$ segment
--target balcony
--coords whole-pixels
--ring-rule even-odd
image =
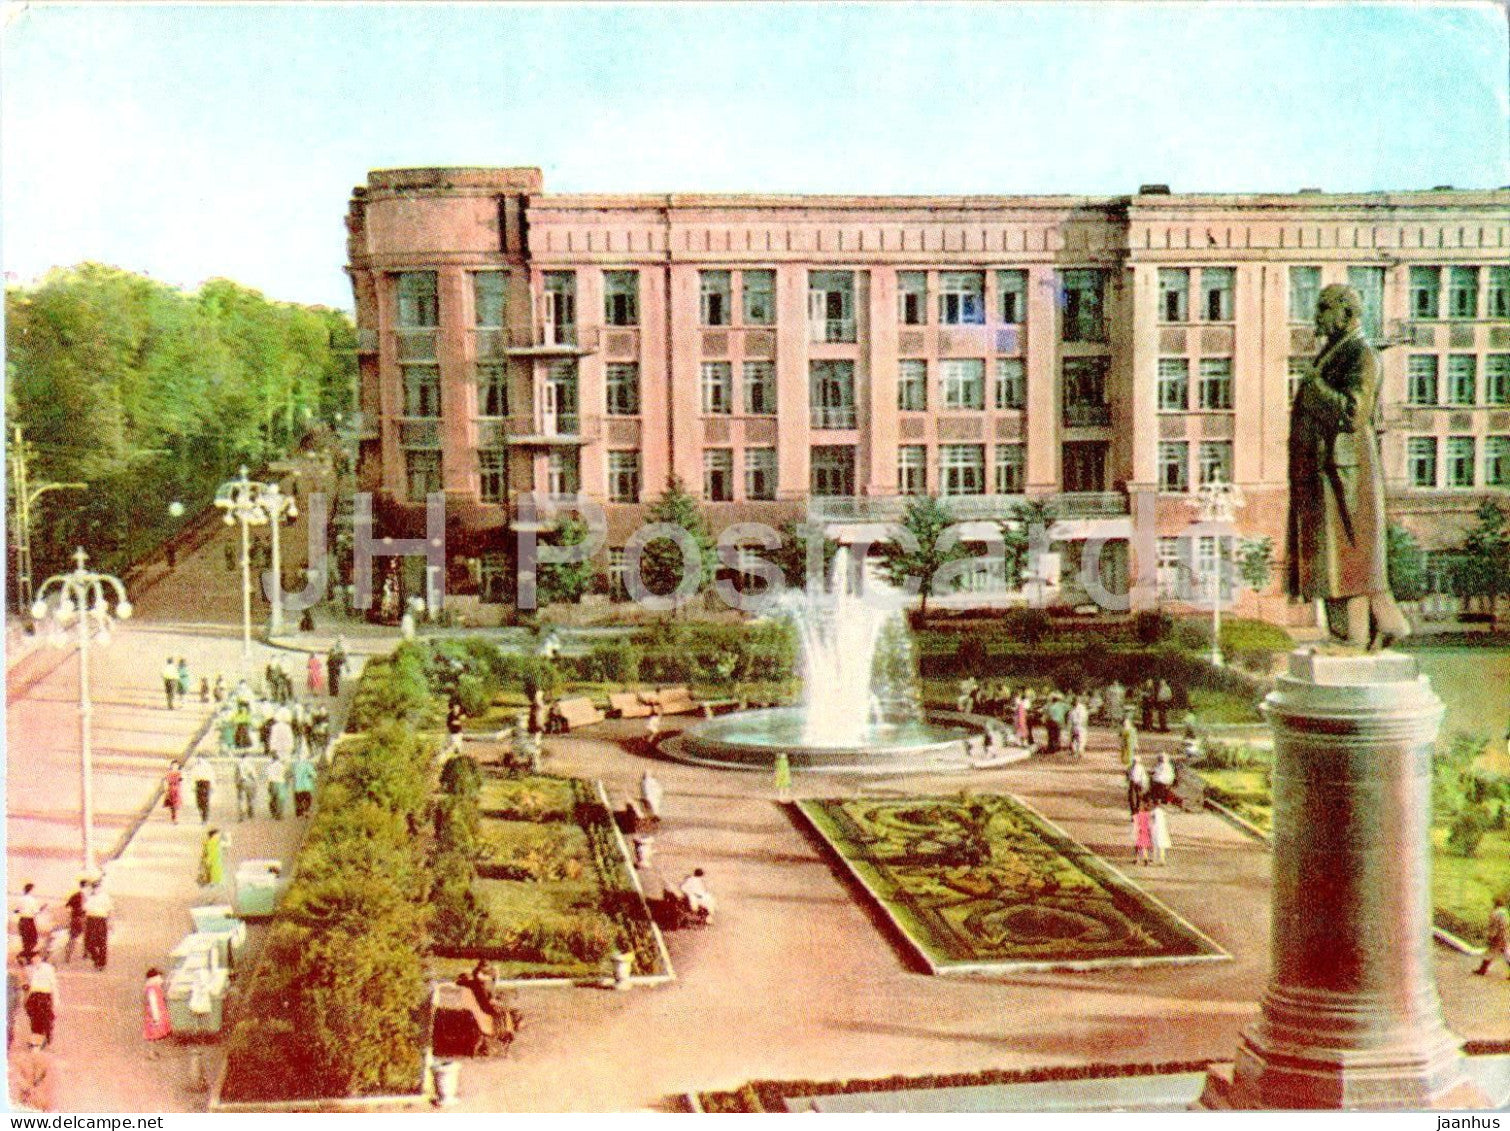
[[[559,324],[541,321],[528,331],[509,330],[509,344],[504,351],[508,356],[531,357],[583,356],[597,353],[600,348],[601,327],[584,327],[574,323]]]
[[[1063,407],[1063,423],[1065,427],[1075,428],[1082,427],[1107,427],[1111,425],[1111,406],[1107,404],[1083,403],[1066,403]]]
[[[489,436],[494,439],[493,447],[502,444],[520,446],[568,446],[588,444],[598,439],[601,428],[600,418],[574,413],[542,413],[479,420],[479,447],[481,443],[485,424]]]
[[[854,406],[830,407],[813,406],[810,410],[810,427],[819,430],[854,430],[857,426],[857,412]]]
[[[900,522],[909,503],[919,496],[811,497],[807,504],[807,519],[812,522]],[[1128,516],[1129,508],[1127,497],[1121,492],[1098,493],[1061,493],[1048,500],[1058,519],[1114,518]],[[957,521],[995,521],[1011,518],[1017,506],[1027,501],[1025,495],[940,496],[940,502],[947,507]]]
[[[840,319],[815,319],[810,322],[810,340],[819,343],[852,343],[856,341],[856,321],[852,318]]]

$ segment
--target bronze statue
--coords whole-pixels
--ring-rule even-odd
[[[1356,647],[1381,648],[1411,631],[1392,595],[1387,578],[1384,487],[1379,438],[1382,428],[1380,358],[1361,333],[1362,300],[1352,286],[1328,285],[1320,293],[1314,325],[1325,341],[1311,368],[1301,382],[1292,405],[1289,444],[1290,503],[1287,536],[1286,592],[1295,598],[1324,601],[1331,635]]]

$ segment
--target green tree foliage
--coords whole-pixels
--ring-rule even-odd
[[[1263,592],[1269,586],[1273,563],[1273,538],[1265,537],[1239,540],[1235,556],[1239,575],[1244,585],[1256,592]]]
[[[538,599],[542,604],[559,603],[576,603],[588,592],[596,572],[596,566],[589,560],[568,563],[543,563],[537,566]],[[588,537],[588,526],[579,518],[571,515],[541,537],[541,543],[559,547],[580,546]]]
[[[1479,598],[1484,601],[1492,630],[1495,624],[1499,598],[1510,589],[1510,518],[1498,504],[1485,499],[1476,512],[1477,524],[1465,538],[1456,572],[1456,590],[1464,597]]]
[[[1022,585],[1028,568],[1033,532],[1042,531],[1040,538],[1047,546],[1047,532],[1057,520],[1057,513],[1050,503],[1037,499],[1030,499],[1014,505],[1010,518],[998,524],[1005,548],[1006,585],[1010,589],[1019,589]]]
[[[781,527],[781,543],[774,548],[761,550],[760,555],[781,569],[785,586],[795,589],[806,589],[808,582],[810,548],[814,539],[821,539],[821,556],[816,563],[821,573],[819,580],[820,588],[829,576],[833,560],[838,551],[838,543],[824,534],[821,525],[790,521]]]
[[[673,477],[663,495],[651,506],[646,517],[647,524],[661,523],[679,527],[688,532],[696,548],[695,560],[700,569],[697,586],[691,596],[713,585],[718,567],[716,544],[696,499],[687,492],[680,479]],[[646,543],[641,561],[641,575],[645,586],[653,596],[670,597],[684,580],[684,571],[691,563],[686,561],[681,547],[669,537],[656,537]]]
[[[916,549],[905,548],[901,542],[893,540],[879,546],[882,571],[893,584],[901,586],[910,580],[916,581],[921,598],[919,618],[926,620],[928,598],[937,592],[938,574],[944,566],[969,556],[969,551],[957,541],[947,544],[944,534],[955,521],[955,517],[946,504],[931,496],[922,496],[910,501],[900,525],[915,541]]]
[[[34,481],[88,481],[89,491],[42,496],[32,545],[39,575],[65,567],[74,545],[84,545],[98,565],[118,570],[157,544],[175,525],[166,504],[177,499],[193,511],[210,502],[216,486],[244,463],[255,467],[291,449],[311,426],[348,410],[355,374],[354,329],[344,312],[276,302],[226,279],[211,280],[194,295],[114,267],[88,263],[52,272],[34,286],[6,288],[8,422],[22,425],[36,453],[31,472]]]
[[[1419,601],[1427,595],[1427,583],[1423,553],[1414,536],[1402,526],[1390,524],[1387,529],[1387,569],[1389,585],[1395,597],[1402,601]]]

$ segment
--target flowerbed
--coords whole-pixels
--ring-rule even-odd
[[[798,809],[890,917],[916,952],[934,973],[1013,968],[1080,967],[1228,957],[1215,944],[1086,849],[1012,797],[968,794],[948,797],[803,801]]]

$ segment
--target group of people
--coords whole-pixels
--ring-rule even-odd
[[[664,813],[665,787],[648,768],[640,779],[640,795],[628,808],[632,826],[629,831],[634,833],[635,861],[648,897],[662,902],[673,908],[680,908],[681,915],[672,915],[670,920],[710,925],[717,908],[717,900],[708,886],[704,869],[695,867],[673,890],[652,864],[653,839],[648,833],[658,825]],[[643,813],[643,825],[638,815]]]
[[[48,907],[37,894],[34,883],[26,883],[13,911],[21,946],[7,976],[7,1048],[14,1043],[16,1018],[23,1009],[28,1019],[32,1047],[45,1050],[53,1040],[59,1002],[56,961],[70,964],[81,939],[84,957],[102,971],[108,963],[109,918],[114,904],[99,878],[83,877],[75,891],[58,906],[66,916],[66,924],[52,928]],[[66,943],[61,939],[66,929]],[[61,957],[55,953],[62,946]]]
[[[1168,810],[1180,803],[1175,789],[1178,773],[1169,751],[1160,752],[1151,773],[1137,752],[1136,731],[1129,714],[1123,724],[1121,744],[1136,863],[1164,865],[1172,845]]]
[[[1038,727],[1043,727],[1046,753],[1068,752],[1075,757],[1083,756],[1092,720],[1115,725],[1140,712],[1142,730],[1169,730],[1169,713],[1184,699],[1166,679],[1150,679],[1132,693],[1118,681],[1082,694],[1056,690],[1042,692],[1026,686],[1016,689],[1004,681],[980,682],[968,676],[959,683],[956,705],[962,713],[978,713],[1001,718],[1010,723],[1012,737],[1017,745],[1032,748],[1038,745]],[[1187,712],[1185,722],[1187,730],[1193,730],[1193,717]]]

